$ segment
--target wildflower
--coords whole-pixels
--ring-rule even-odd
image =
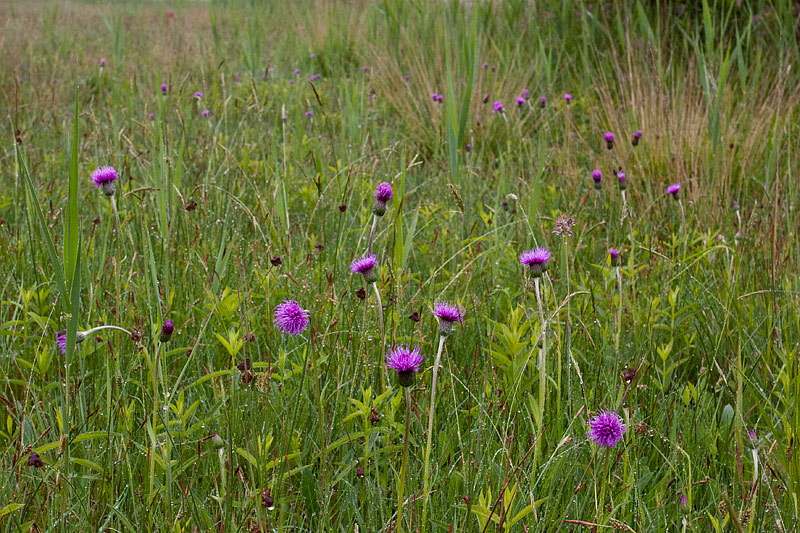
[[[311,118],[313,115],[313,111],[311,110],[307,110],[305,114],[306,117]]]
[[[202,117],[206,117],[210,116],[211,112],[209,109],[206,109],[202,111],[201,114]]]
[[[617,173],[617,174],[619,189],[623,191],[627,188],[626,176],[623,170]]]
[[[612,248],[608,251],[611,262],[611,265],[615,267],[619,265],[619,254],[620,254],[619,250]]]
[[[569,105],[571,102],[572,98],[573,98],[571,94],[568,93],[564,95],[564,99],[565,99],[567,105]]]
[[[668,194],[672,195],[674,199],[678,200],[680,196],[681,185],[678,183],[676,183],[669,186],[665,189],[665,193]]]
[[[407,74],[403,76],[403,78],[405,82],[409,82],[410,76]]]
[[[688,503],[688,499],[685,494],[682,493],[680,497],[679,504],[682,511],[687,511],[689,506]]]
[[[522,93],[522,97],[527,101],[529,98],[529,93],[528,89],[523,89]]]
[[[572,228],[576,224],[573,218],[567,214],[561,214],[557,219],[552,233],[556,235],[563,236],[572,236],[573,234]]]
[[[407,346],[398,345],[389,351],[385,356],[387,366],[393,369],[397,372],[398,384],[403,387],[408,387],[414,384],[415,378],[415,374],[419,369],[424,357],[420,352],[419,346],[411,349]]]
[[[221,437],[215,432],[211,435],[212,444],[217,450],[221,450],[225,447],[225,443]]]
[[[489,67],[488,62],[484,62],[481,67],[485,69]]]
[[[309,324],[310,313],[305,310],[294,300],[285,300],[276,306],[274,311],[273,320],[276,327],[282,332],[291,336],[296,336],[303,332]]]
[[[638,145],[639,141],[643,134],[643,130],[638,130],[634,132],[634,134],[631,143],[634,147]]]
[[[268,67],[267,72],[269,74],[273,73],[274,72],[274,68],[272,67]]]
[[[174,330],[174,325],[172,319],[167,319],[163,325],[160,331],[159,336],[159,341],[164,344],[170,340]]]
[[[67,341],[66,336],[66,330],[60,330],[56,332],[56,341],[59,351],[62,355],[66,355],[66,345]],[[85,340],[87,336],[85,332],[78,331],[76,335],[75,344],[79,344]]]
[[[149,118],[151,121],[154,120],[154,115],[153,113],[149,113]]]
[[[298,68],[294,70],[294,73],[297,75],[301,73],[301,70]]]
[[[483,98],[483,102],[484,104],[488,103],[488,101],[490,97],[490,93],[486,93]]]
[[[503,104],[498,100],[497,100],[493,102],[493,112],[496,113],[502,114],[504,111]]]
[[[364,72],[366,72],[370,69],[366,66],[362,66],[361,69]]]
[[[105,58],[101,58],[100,61],[100,66],[101,68],[105,67],[106,62]]]
[[[163,83],[162,83],[160,88],[162,93],[162,95],[166,96],[167,92],[167,85]]]
[[[614,144],[615,138],[614,134],[610,132],[608,132],[604,135],[604,139],[606,143],[608,149],[610,150],[612,149]]]
[[[601,187],[602,174],[600,170],[595,168],[592,172],[592,177],[594,184],[594,188],[599,190]]]
[[[465,147],[466,152],[470,152],[472,148],[472,147],[471,143],[467,143]]]
[[[193,93],[193,97],[198,100],[202,99],[203,97],[203,93],[198,91]]]
[[[540,247],[531,250],[523,251],[519,257],[521,265],[526,265],[530,267],[531,272],[534,277],[539,277],[543,271],[547,268],[546,266],[550,258],[551,254],[549,250],[545,248]]]
[[[600,411],[589,423],[590,428],[588,432],[589,438],[595,442],[599,447],[613,448],[617,443],[621,441],[626,428],[622,420],[617,413],[609,410],[610,411]]]
[[[750,428],[748,431],[748,437],[749,437],[751,441],[755,443],[757,440],[757,435],[755,429],[756,428]]]
[[[443,95],[436,93],[432,93],[431,96],[434,102],[441,103],[443,99]]]
[[[540,99],[540,104],[539,104],[541,109],[544,109],[547,101],[547,98],[543,96]]]
[[[103,193],[107,196],[113,196],[115,192],[115,187],[114,183],[118,178],[116,170],[110,166],[101,166],[91,173],[91,180],[95,188],[103,187]]]
[[[439,334],[444,337],[449,336],[452,331],[453,322],[463,322],[464,308],[457,305],[452,305],[448,302],[438,302],[434,304],[434,314],[439,320]]]
[[[392,199],[393,195],[392,185],[387,182],[381,182],[376,188],[374,195],[373,195],[376,200],[373,209],[373,213],[377,216],[383,216],[386,211],[386,203]]]
[[[294,83],[294,80],[293,79],[289,79],[288,82],[290,85]]]
[[[355,259],[350,266],[350,270],[355,274],[363,274],[366,283],[376,283],[378,276],[374,269],[377,263],[377,257],[374,253],[369,255]]]
[[[522,108],[523,104],[524,106],[526,102],[526,99],[521,97],[516,98],[516,100],[518,107],[518,108]]]

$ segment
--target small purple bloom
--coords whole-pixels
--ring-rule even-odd
[[[66,330],[61,330],[57,332],[56,341],[59,351],[62,355],[66,355]]]
[[[323,138],[324,137],[320,134],[319,136],[318,134],[318,140],[320,140],[320,142]]]
[[[367,72],[369,70],[368,66],[362,66],[361,69],[363,72]]]
[[[206,109],[201,112],[201,116],[206,117],[210,116],[211,112],[209,109]]]
[[[268,75],[269,74],[274,72],[274,68],[273,67],[269,67],[267,70]]]
[[[483,102],[484,104],[488,103],[488,102],[490,98],[490,93],[486,93],[483,98]]]
[[[105,67],[106,62],[105,58],[101,58],[100,61],[100,68]]]
[[[573,98],[571,94],[568,93],[564,95],[564,98],[567,104],[568,106]]]
[[[625,190],[627,187],[626,175],[625,175],[624,171],[621,171],[617,173],[618,183],[620,190]]]
[[[617,413],[609,410],[610,411],[600,411],[589,423],[590,428],[588,432],[589,438],[601,447],[612,448],[622,440],[623,435],[627,428]]]
[[[419,369],[424,357],[420,352],[420,347],[415,347],[412,349],[407,346],[397,345],[388,352],[385,356],[387,366],[395,370],[398,375],[398,383],[403,387],[413,386],[415,374]]]
[[[149,113],[149,115],[148,115],[150,120],[154,120],[154,115],[153,113]]]
[[[544,109],[546,105],[547,99],[546,97],[542,96],[540,99],[540,108]]]
[[[393,195],[393,190],[391,184],[387,182],[381,182],[376,188],[374,195],[373,195],[375,199],[385,203],[392,199]]]
[[[301,73],[301,70],[298,68],[294,70],[294,74],[296,74],[296,75]]]
[[[532,274],[538,278],[547,267],[551,254],[549,250],[542,247],[524,251],[519,255],[520,264],[529,266]]]
[[[592,177],[594,184],[594,188],[596,189],[600,189],[601,187],[602,174],[600,170],[595,168],[592,172]]]
[[[165,343],[170,340],[174,330],[174,325],[172,319],[168,319],[163,325],[160,331],[159,336],[159,342]]]
[[[524,106],[526,102],[526,99],[521,97],[516,98],[516,100],[518,107],[518,108],[522,108],[522,106]]]
[[[293,79],[289,79],[288,82],[289,84],[293,84],[294,82],[294,80]]]
[[[436,93],[432,93],[431,96],[434,102],[440,103],[443,99],[443,95]]]
[[[112,166],[102,166],[93,171],[91,175],[91,180],[95,188],[104,187],[111,185],[119,178],[116,171]]]
[[[308,110],[307,112],[306,110],[305,116],[310,118],[311,117],[313,116],[313,112],[312,110]]]
[[[639,141],[643,134],[643,130],[638,130],[636,131],[635,131],[631,142],[633,146],[637,146],[639,142]]]
[[[527,89],[523,89],[522,93],[522,97],[526,100],[530,99],[529,98],[529,90]]]
[[[674,184],[670,185],[665,189],[665,193],[673,196],[675,200],[679,199],[680,189],[681,191],[681,186],[678,182]]]
[[[202,99],[203,97],[203,93],[198,91],[193,93],[193,97],[198,100]]]
[[[285,122],[287,120],[288,116],[284,115],[282,115],[281,118],[281,120]]]
[[[408,82],[410,78],[411,77],[407,74],[403,76],[404,81],[407,82]]]
[[[466,152],[470,152],[472,147],[471,143],[467,143],[465,147]]]
[[[167,93],[167,85],[163,83],[162,83],[160,88],[163,95],[166,95]]]
[[[608,132],[604,135],[604,139],[606,143],[609,150],[612,149],[614,144],[615,138],[614,134],[612,132]]]
[[[620,252],[616,249],[612,248],[608,251],[612,266],[618,266],[619,262],[619,258]]]
[[[481,67],[485,69],[489,67],[488,62],[484,62]]]
[[[350,265],[350,270],[355,274],[362,274],[367,283],[374,283],[377,281],[378,277],[374,270],[377,263],[377,257],[374,253],[369,255],[355,259]]]
[[[292,336],[298,335],[304,331],[309,323],[310,313],[302,308],[295,300],[285,300],[276,306],[274,310],[273,321],[276,327],[283,333]]]
[[[503,104],[498,100],[497,100],[493,102],[493,112],[502,114],[504,111]]]
[[[748,436],[754,443],[757,439],[757,435],[755,429],[756,428],[750,428],[748,431]]]
[[[448,302],[438,302],[434,304],[434,314],[439,320],[439,334],[445,337],[450,335],[454,322],[463,322],[464,309],[462,306],[452,305]]]

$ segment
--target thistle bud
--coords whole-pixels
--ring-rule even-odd
[[[163,325],[160,331],[159,336],[159,342],[165,343],[170,340],[174,330],[174,325],[171,319],[167,319],[167,320]]]

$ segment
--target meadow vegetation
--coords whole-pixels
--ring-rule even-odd
[[[0,528],[4,531],[647,531],[797,531],[800,486],[799,298],[800,98],[798,10],[791,3],[760,0],[678,2],[387,0],[379,1],[5,2],[0,7],[0,181]]]

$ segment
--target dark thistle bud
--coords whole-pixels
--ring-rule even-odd
[[[637,130],[634,134],[631,143],[634,147],[638,145],[639,141],[643,134],[643,130]]]
[[[615,138],[614,134],[610,132],[607,132],[604,137],[607,147],[609,150],[613,149]]]
[[[159,342],[165,343],[170,340],[174,330],[174,325],[171,319],[168,319],[163,325],[160,331],[159,336]]]

